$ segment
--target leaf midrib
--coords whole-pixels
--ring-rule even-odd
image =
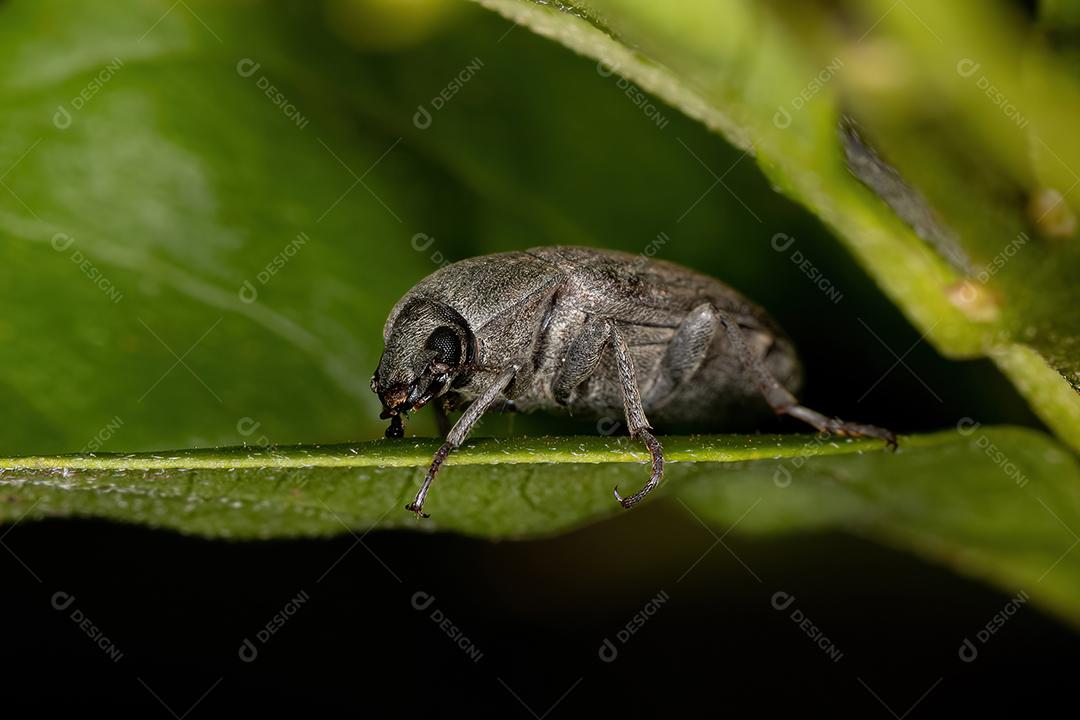
[[[0,458],[0,471],[46,471],[52,473],[104,470],[138,471],[142,470],[283,469],[341,467],[345,468],[418,467],[427,465],[441,441],[434,438],[414,438],[401,441],[383,440],[325,446],[305,445],[282,447],[237,447],[158,452],[12,457]],[[880,441],[871,439],[827,439],[811,435],[706,435],[660,437],[669,463],[702,462],[731,462],[887,452]],[[499,439],[485,438],[471,441],[451,455],[448,464],[461,465],[518,464],[577,464],[638,463],[648,460],[648,453],[629,437],[607,438],[588,436]],[[948,444],[958,439],[953,430],[933,434],[901,438],[899,451]]]

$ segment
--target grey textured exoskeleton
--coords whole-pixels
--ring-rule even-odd
[[[695,424],[714,430],[744,427],[770,410],[801,419],[819,430],[849,436],[873,436],[895,446],[895,434],[885,429],[830,418],[797,403],[801,371],[793,346],[764,311],[721,282],[675,264],[607,250],[573,247],[543,247],[472,258],[443,267],[416,285],[393,307],[384,328],[385,350],[370,385],[383,402],[382,418],[392,420],[386,437],[401,437],[403,414],[433,402],[445,442],[437,452],[417,496],[407,508],[420,516],[432,480],[449,453],[464,442],[470,430],[487,410],[564,410],[579,416],[625,416],[630,435],[643,441],[652,457],[651,478],[640,492],[623,498],[615,489],[615,498],[628,509],[660,483],[665,458],[648,418],[664,423]],[[449,430],[446,411],[466,407],[458,422]]]

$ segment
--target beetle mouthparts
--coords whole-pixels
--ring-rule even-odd
[[[395,415],[408,410],[410,406],[409,398],[411,390],[410,386],[398,384],[379,394],[384,409],[380,415],[380,419],[387,419]]]
[[[391,422],[385,432],[385,437],[393,439],[402,438],[404,434],[402,415],[396,413],[391,416]]]

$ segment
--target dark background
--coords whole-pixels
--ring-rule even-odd
[[[382,533],[320,541],[221,543],[93,522],[49,522],[16,527],[3,539],[43,582],[37,581],[10,556],[3,557],[5,709],[10,716],[80,712],[93,705],[147,718],[171,715],[145,684],[178,716],[197,718],[240,714],[403,717],[454,712],[503,717],[576,717],[599,711],[625,717],[799,713],[877,717],[902,716],[933,686],[908,717],[1047,712],[1070,703],[1079,644],[1073,633],[1026,604],[984,645],[973,663],[960,662],[958,648],[1004,607],[1009,597],[897,552],[850,537],[831,535],[748,541],[732,535],[724,541],[763,581],[760,585],[738,561],[680,509],[661,501],[610,522],[553,540],[495,544],[447,535]],[[247,664],[239,659],[239,648],[301,591],[309,597]],[[112,662],[67,616],[77,606],[124,655]],[[833,663],[788,616],[797,607],[844,653]],[[439,608],[483,654],[473,663],[428,616]],[[670,597],[625,645],[617,642],[617,632],[662,591]],[[786,613],[774,609],[769,600],[780,589],[797,598]],[[67,613],[53,609],[50,598],[59,590],[76,596]],[[620,654],[609,664],[597,654],[605,638],[615,641]],[[420,590],[436,597],[425,613],[414,609],[411,598]]]

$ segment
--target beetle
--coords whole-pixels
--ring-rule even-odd
[[[651,455],[651,476],[640,492],[624,497],[615,487],[615,499],[626,509],[638,503],[662,480],[664,453],[650,421],[730,429],[749,426],[770,411],[795,417],[824,432],[853,437],[876,437],[895,449],[897,436],[884,428],[830,418],[797,402],[803,372],[792,342],[764,310],[718,280],[673,263],[606,249],[553,246],[474,257],[444,266],[413,287],[393,307],[384,326],[385,349],[370,384],[383,406],[380,418],[391,420],[386,437],[402,437],[404,415],[433,403],[444,443],[437,451],[414,501],[405,507],[422,518],[425,499],[441,465],[488,410],[564,411],[580,417],[624,415],[630,435],[642,441]],[[465,411],[451,429],[446,413],[461,406]]]

